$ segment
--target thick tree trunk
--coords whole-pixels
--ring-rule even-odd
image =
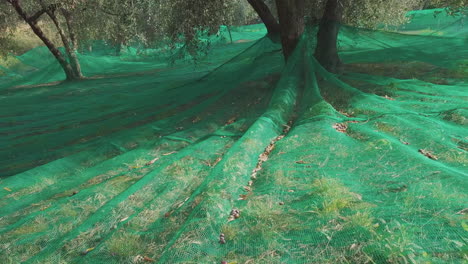
[[[304,4],[304,0],[276,0],[280,25],[281,39],[283,49],[283,53],[286,61],[292,53],[296,46],[301,36],[304,31],[304,11],[305,7]]]
[[[342,63],[339,57],[337,47],[337,39],[339,31],[343,8],[342,7],[338,0],[328,0],[325,9],[324,14],[320,22],[317,37],[317,44],[315,52],[315,56],[319,63],[330,72],[336,73],[341,70]]]
[[[32,30],[42,41],[60,64],[65,73],[67,80],[71,80],[75,79],[75,75],[73,70],[71,66],[68,62],[63,55],[47,37],[41,29],[37,25],[37,19],[41,16],[36,14],[41,14],[46,11],[36,13],[33,17],[29,18],[26,13],[22,8],[17,0],[13,0],[10,2],[20,17],[22,17],[25,22],[30,26]]]
[[[280,32],[280,27],[276,19],[268,7],[263,1],[264,0],[247,0],[259,16],[265,25],[267,29],[269,35],[278,35]]]

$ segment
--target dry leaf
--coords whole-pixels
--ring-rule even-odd
[[[146,165],[150,165],[154,163],[158,160],[159,160],[159,157],[155,158],[152,160],[146,163]]]
[[[346,133],[346,131],[348,127],[346,123],[335,123],[333,126],[333,128],[339,132],[344,133]]]
[[[267,160],[268,160],[268,158],[267,154],[263,153],[261,155],[260,153],[259,160],[259,161],[264,162]]]
[[[199,116],[196,116],[192,121],[192,123],[196,123],[202,120],[201,119]]]
[[[424,149],[419,149],[418,151],[422,154],[429,158],[434,160],[438,160],[438,157],[436,156],[431,152]]]
[[[13,191],[9,188],[8,187],[4,187],[3,189],[9,192],[11,192]]]
[[[222,159],[222,157],[218,157],[211,166],[212,167],[216,166]]]
[[[400,140],[401,143],[406,145],[410,145],[410,143],[401,139]]]
[[[233,116],[235,117],[231,117],[226,123],[226,125],[229,125],[235,122],[237,118],[238,117]]]
[[[85,255],[87,254],[93,250],[94,250],[94,247],[90,248],[89,248],[85,250],[80,254]]]

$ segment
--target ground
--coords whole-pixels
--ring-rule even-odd
[[[266,38],[253,42],[236,43],[242,52],[227,59],[199,65],[195,68],[174,66],[156,71],[91,78],[80,82],[45,85],[10,86],[1,90],[2,110],[1,134],[8,140],[2,147],[0,191],[0,263],[210,263],[399,263],[462,263],[468,260],[466,243],[468,231],[466,169],[468,165],[467,95],[466,48],[462,39],[402,35],[380,32],[359,32],[368,42],[346,46],[346,33],[356,29],[343,28],[342,57],[346,64],[344,74],[334,75],[327,72],[311,57],[313,41],[304,37],[286,66],[277,45]],[[450,55],[432,54],[424,50],[435,45],[450,49]],[[400,46],[378,46],[385,37]]]

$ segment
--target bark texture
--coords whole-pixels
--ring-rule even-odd
[[[342,63],[340,59],[338,54],[337,43],[337,39],[340,27],[340,23],[342,18],[343,9],[341,5],[338,0],[328,0],[325,9],[324,14],[320,22],[317,37],[317,44],[315,52],[315,56],[319,63],[330,72],[337,73],[341,71]]]
[[[286,60],[288,59],[294,50],[300,38],[304,31],[305,24],[304,23],[304,8],[305,10],[304,0],[276,0],[280,25],[281,41],[283,49],[283,53]]]

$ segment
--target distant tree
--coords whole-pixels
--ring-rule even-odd
[[[421,0],[421,2],[419,5],[419,9],[426,9],[445,8],[446,10],[449,15],[455,15],[466,14],[468,11],[468,2],[465,0]]]

